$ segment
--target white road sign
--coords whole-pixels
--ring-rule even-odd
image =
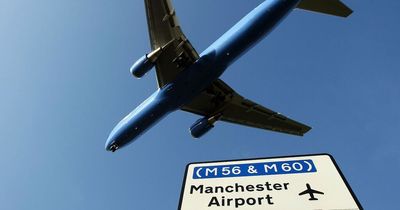
[[[179,208],[181,210],[225,210],[229,209],[254,210],[264,209],[280,210],[362,210],[361,206],[339,169],[333,158],[329,155],[325,154],[313,155],[272,158],[199,163],[192,163],[187,166],[185,180],[182,189],[182,193]]]

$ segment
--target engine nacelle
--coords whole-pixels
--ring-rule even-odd
[[[131,74],[138,78],[140,78],[143,76],[154,67],[156,62],[158,58],[161,54],[163,52],[163,48],[161,47],[156,49],[150,53],[145,55],[135,62],[130,69]]]
[[[136,77],[139,78],[140,78],[143,76],[154,67],[155,64],[149,59],[147,55],[144,55],[134,63],[130,69],[131,74]]]
[[[202,136],[214,127],[213,122],[208,119],[208,118],[205,117],[198,120],[190,127],[190,131],[191,135],[195,138],[199,138]]]

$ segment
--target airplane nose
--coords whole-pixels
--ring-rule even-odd
[[[114,152],[119,149],[119,145],[116,143],[115,138],[113,135],[109,135],[111,136],[107,139],[105,146],[105,149],[108,151]]]
[[[121,120],[113,129],[109,135],[105,145],[105,150],[114,152],[119,149],[120,149],[132,141],[137,135],[139,133],[137,129],[139,122],[138,123],[136,118],[135,120],[135,114],[138,112],[136,108],[134,111],[133,111]]]
[[[105,146],[105,149],[108,151],[114,152],[119,149],[119,145],[117,143],[113,142],[108,142],[108,140]]]
[[[108,149],[109,151],[114,152],[120,147],[115,143],[113,143]]]

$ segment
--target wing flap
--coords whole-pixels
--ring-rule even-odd
[[[303,195],[312,193],[308,190],[306,190],[302,192],[297,195],[301,195],[299,196]]]

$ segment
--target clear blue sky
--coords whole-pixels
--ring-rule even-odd
[[[130,146],[112,154],[104,150],[105,140],[116,123],[157,89],[154,72],[137,81],[129,73],[130,65],[150,49],[143,0],[110,1],[106,0],[59,1],[45,0],[30,1],[14,0],[0,0],[0,142],[0,209],[15,210],[46,210],[177,209],[185,166],[188,162],[317,153],[329,153],[334,155],[365,209],[392,209],[397,207],[400,167],[400,59],[399,0],[375,1],[371,0],[345,1],[356,11],[348,20],[296,10],[268,37],[226,71],[222,78],[241,94],[270,108],[312,126],[313,130],[302,138],[219,122],[212,131],[200,140],[192,140],[187,128],[199,117],[181,112],[173,113]],[[201,0],[173,0],[184,31],[199,53],[263,0]]]

